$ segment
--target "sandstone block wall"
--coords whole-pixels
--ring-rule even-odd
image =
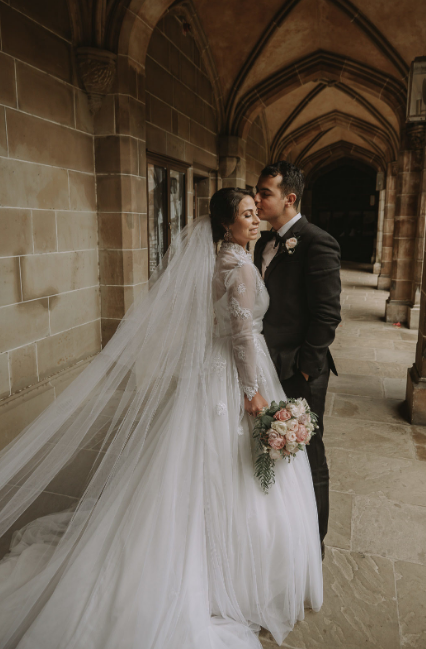
[[[268,152],[267,143],[265,139],[265,135],[260,118],[258,116],[252,125],[247,138],[246,151],[246,181],[248,186],[255,187],[261,171],[266,165],[268,161]]]
[[[200,52],[191,33],[184,37],[181,23],[175,15],[169,15],[162,19],[155,28],[150,40],[146,62],[147,151],[153,152],[177,159],[207,171],[217,168],[217,118],[212,86],[202,62]]]
[[[37,383],[94,354],[100,349],[100,310],[98,264],[98,242],[92,117],[89,112],[87,99],[77,82],[68,11],[66,0],[39,3],[28,0],[13,0],[8,4],[0,2],[1,51],[0,56],[0,399]]]

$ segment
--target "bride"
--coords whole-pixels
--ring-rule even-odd
[[[229,188],[218,191],[211,200],[211,216],[186,227],[151,280],[149,290],[128,313],[110,342],[73,384],[0,455],[0,533],[19,528],[20,517],[43,492],[54,492],[65,470],[94,458],[78,500],[71,509],[35,520],[14,533],[10,551],[0,563],[0,647],[26,649],[259,649],[258,627],[268,628],[279,645],[303,615],[305,606],[318,610],[322,603],[322,567],[315,500],[307,454],[299,452],[294,460],[276,464],[276,482],[266,496],[254,478],[251,439],[252,418],[265,404],[285,398],[260,330],[270,298],[245,246],[257,237],[259,221],[250,191]],[[212,243],[225,239],[216,258]]]

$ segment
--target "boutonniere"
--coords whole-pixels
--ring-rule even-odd
[[[285,250],[288,255],[292,255],[295,251],[298,244],[300,240],[300,236],[295,236],[288,238],[285,242]]]

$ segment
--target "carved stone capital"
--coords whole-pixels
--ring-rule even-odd
[[[219,171],[222,178],[228,178],[232,175],[235,170],[240,159],[238,156],[227,156],[223,157],[220,157],[219,166]]]
[[[426,125],[423,123],[419,124],[411,124],[407,125],[406,138],[407,136],[407,142],[409,149],[414,151],[419,149],[423,149],[425,145],[425,141]]]
[[[110,91],[115,76],[117,56],[109,51],[91,47],[81,47],[77,49],[77,60],[81,79],[85,90],[89,98],[90,109],[93,115],[98,111],[106,94]]]

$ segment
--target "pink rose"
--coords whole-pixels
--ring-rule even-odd
[[[298,417],[298,421],[302,424],[305,425],[310,423],[310,417],[308,414],[304,414]]]
[[[280,410],[274,415],[274,419],[278,420],[279,421],[286,421],[291,418],[291,413],[286,409],[284,408]]]
[[[298,243],[296,238],[294,237],[290,237],[292,238],[287,239],[285,243],[287,250],[294,249]]]
[[[275,432],[273,432],[269,434],[268,438],[268,442],[272,449],[279,450],[284,447],[286,443],[286,439]]]
[[[297,442],[302,443],[304,443],[309,436],[309,432],[303,424],[299,424],[299,426],[296,435]]]

